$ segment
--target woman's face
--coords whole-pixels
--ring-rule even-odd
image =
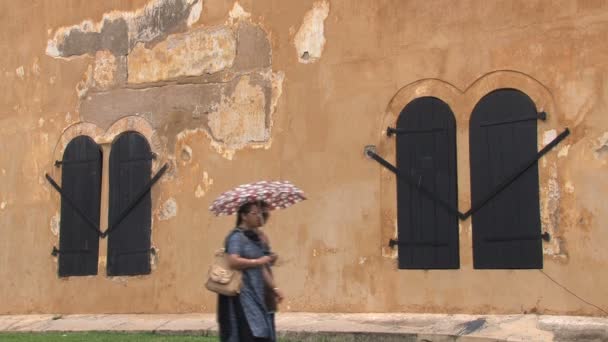
[[[250,209],[249,213],[243,214],[242,219],[244,224],[249,228],[256,228],[260,226],[261,226],[261,212],[260,208],[256,205],[253,205]]]

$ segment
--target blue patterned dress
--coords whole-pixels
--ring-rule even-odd
[[[243,282],[240,295],[232,297],[218,295],[218,319],[221,341],[234,342],[244,342],[256,340],[260,338],[271,340],[274,335],[273,326],[270,320],[264,297],[265,284],[261,267],[243,269]],[[231,254],[236,254],[243,258],[256,259],[264,256],[264,249],[256,233],[246,231],[240,228],[235,228],[228,236],[226,242],[226,253]]]

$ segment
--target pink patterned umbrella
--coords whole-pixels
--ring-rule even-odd
[[[258,182],[241,185],[229,191],[222,193],[212,204],[208,209],[217,215],[231,215],[237,212],[240,206],[248,202],[262,201],[266,202],[271,210],[286,208],[296,203],[306,199],[302,190],[301,190],[288,181],[260,181]]]

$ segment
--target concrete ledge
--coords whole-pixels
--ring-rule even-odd
[[[277,329],[279,337],[289,341],[427,341],[440,342],[449,341],[472,342],[507,341],[608,341],[608,318],[564,316],[514,315],[455,315],[433,314],[397,314],[393,313],[373,314],[287,313],[277,314]],[[0,315],[0,332],[77,332],[81,331],[138,332],[208,336],[217,336],[217,327],[214,314],[90,314],[82,315]]]

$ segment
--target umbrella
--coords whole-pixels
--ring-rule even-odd
[[[253,183],[244,184],[223,193],[215,200],[208,209],[217,215],[230,215],[236,213],[241,205],[250,202],[265,201],[270,210],[279,209],[284,209],[296,203],[306,199],[302,190],[301,190],[288,181],[261,181]]]

